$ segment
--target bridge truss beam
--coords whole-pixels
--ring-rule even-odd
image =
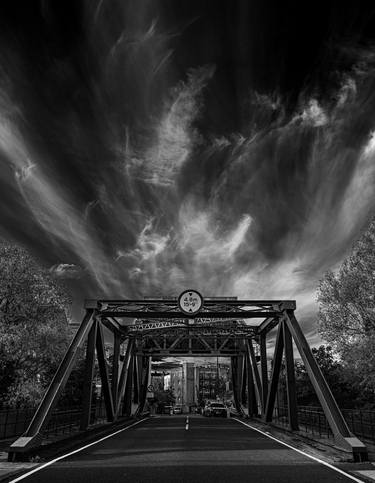
[[[83,389],[81,429],[86,429],[90,423],[93,376],[96,358],[99,367],[108,421],[115,421],[122,416],[140,415],[145,407],[151,360],[153,356],[223,356],[231,358],[234,401],[239,412],[249,417],[258,417],[269,423],[273,421],[276,397],[283,357],[285,361],[289,426],[291,430],[298,430],[297,404],[295,387],[293,341],[300,354],[333,433],[337,445],[353,453],[355,459],[366,459],[367,449],[350,431],[314,358],[294,313],[295,301],[207,300],[198,314],[185,314],[179,309],[177,299],[157,300],[91,300],[86,302],[86,314],[79,328],[26,432],[11,445],[9,455],[10,460],[27,453],[40,444],[44,429],[72,370],[79,351],[82,347],[86,346],[85,380]],[[276,328],[277,332],[270,380],[268,376],[267,338],[271,330]],[[112,364],[107,359],[104,347],[104,327],[112,332],[114,349]],[[261,318],[260,322],[250,325],[244,320]],[[259,346],[259,365],[254,349],[254,342]]]

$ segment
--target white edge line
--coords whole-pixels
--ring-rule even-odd
[[[236,418],[231,418],[236,421],[250,428],[281,444],[315,461],[320,463],[325,466],[326,466],[335,471],[345,476],[358,483],[365,483],[364,481],[359,479],[328,463],[320,459],[294,447],[264,432],[259,429],[252,426]]]
[[[106,436],[105,436],[98,440],[88,444],[82,447],[64,455],[56,458],[48,462],[43,464],[24,474],[13,480],[10,480],[9,483],[14,483],[18,482],[31,475],[51,465],[58,461],[68,457],[81,451],[103,441],[130,428],[144,421],[149,418],[143,418],[143,419],[134,423]]]

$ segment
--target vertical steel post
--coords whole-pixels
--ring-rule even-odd
[[[115,407],[117,407],[118,393],[119,363],[120,353],[120,349],[121,341],[119,333],[116,331],[113,332],[114,340],[114,345],[113,349],[114,349],[113,355],[112,366],[112,379],[111,377],[112,396],[113,402]]]
[[[245,367],[244,362],[244,358],[242,355],[238,355],[237,358],[237,379],[238,399],[241,406],[243,402],[243,389],[244,383],[246,380],[244,382],[244,369]]]
[[[90,423],[91,411],[92,395],[93,387],[92,389],[95,364],[95,348],[97,333],[97,326],[98,322],[95,320],[90,330],[88,337],[86,352],[85,375],[83,383],[82,404],[82,416],[80,426],[80,430],[86,430]]]
[[[136,414],[139,415],[143,412],[145,406],[146,400],[147,390],[148,376],[150,364],[150,357],[146,356],[141,356],[140,373],[141,371],[141,379],[139,395],[139,405]]]
[[[251,360],[248,352],[246,355],[246,362],[247,382],[248,396],[247,400],[248,414],[249,417],[252,417],[257,414],[257,406],[255,394],[254,380],[253,375]]]
[[[257,363],[254,350],[253,344],[251,339],[247,339],[246,344],[247,342],[247,352],[250,358],[253,371],[254,378],[256,385],[256,395],[258,403],[257,406],[262,407],[262,386]]]
[[[243,379],[242,378],[241,374],[238,373],[240,372],[239,365],[239,361],[240,363],[238,356],[232,356],[231,358],[232,376],[233,396],[236,409],[239,413],[239,414],[243,415],[243,410],[241,406],[240,399],[241,390],[239,382]]]
[[[134,371],[133,372],[133,386],[134,386],[133,390],[134,396],[133,400],[135,404],[139,404],[139,357],[135,355],[134,354],[133,367]]]
[[[296,393],[295,374],[293,351],[293,346],[291,334],[287,325],[285,321],[282,321],[283,326],[286,372],[287,397],[288,405],[288,414],[289,428],[292,430],[299,430],[298,421],[298,410]]]
[[[125,390],[124,397],[123,409],[122,414],[124,415],[131,416],[132,412],[132,395],[133,391],[134,369],[134,359],[135,361],[134,353],[132,352],[129,363],[128,374]]]
[[[128,341],[126,352],[121,371],[119,384],[118,387],[117,401],[115,403],[115,412],[116,416],[119,414],[120,406],[126,386],[129,373],[130,362],[133,352],[134,343],[134,339],[130,338]]]
[[[114,420],[115,416],[114,406],[112,396],[111,387],[110,387],[107,363],[105,352],[103,332],[101,321],[99,320],[97,332],[97,341],[96,345],[99,368],[102,386],[102,392],[104,396],[104,400],[106,409],[107,419],[110,422]]]
[[[260,351],[261,365],[262,387],[262,416],[264,416],[265,412],[266,405],[268,392],[268,377],[267,356],[266,337],[266,333],[260,333]]]
[[[141,400],[142,388],[142,386],[144,374],[143,375],[144,356],[140,355],[138,355],[137,358],[137,365],[138,385],[138,393],[139,401]]]
[[[235,406],[238,411],[239,404],[237,396],[237,361],[235,356],[231,356],[231,371],[232,381],[233,397]]]
[[[247,371],[248,367],[246,362],[246,357],[243,357],[240,364],[242,376],[241,379],[241,387],[240,400],[242,405],[245,405],[247,400],[246,388],[247,384],[247,379],[248,379],[247,375]]]
[[[283,327],[281,323],[279,323],[275,346],[271,379],[269,389],[266,406],[265,415],[265,422],[271,422],[272,420],[273,413],[278,385],[283,353]]]

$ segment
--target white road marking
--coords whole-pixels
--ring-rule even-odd
[[[263,431],[248,424],[236,418],[231,418],[234,420],[248,427],[253,430],[254,430],[279,443],[297,452],[323,465],[328,467],[333,470],[341,474],[358,483],[365,483],[364,481],[359,479],[328,463],[320,459],[294,447],[276,438],[268,433]]]
[[[149,418],[143,418],[143,419],[117,431],[73,451],[41,465],[11,481],[8,483],[16,483],[41,470],[61,460],[79,452],[112,437],[113,436],[133,427],[148,419]],[[302,451],[276,438],[275,437],[236,418],[231,418],[234,420],[246,426],[251,429],[256,431],[277,442],[309,458],[337,472],[358,483],[366,483],[363,481],[316,457]],[[189,417],[186,418],[186,430],[188,429]]]
[[[9,483],[14,483],[18,482],[35,473],[53,464],[58,461],[68,457],[81,451],[103,441],[130,428],[135,426],[149,418],[143,418],[143,419],[121,429],[102,438],[64,455],[56,458],[55,459],[43,464],[40,466],[22,475],[15,479],[10,481]]]

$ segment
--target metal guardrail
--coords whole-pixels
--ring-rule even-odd
[[[36,408],[25,408],[23,409],[6,409],[0,410],[0,440],[13,438],[22,435],[26,430],[35,412]],[[79,429],[82,413],[81,407],[71,407],[69,408],[59,408],[54,410],[50,420],[44,432],[45,436],[49,439],[64,434],[69,434]],[[298,406],[298,416],[300,431],[305,432],[313,437],[326,438],[334,438],[324,413],[320,407],[308,406]],[[343,409],[342,413],[350,429],[358,438],[370,441],[375,442],[375,411],[356,409]],[[99,398],[93,410],[90,423],[93,425],[106,422],[106,416],[105,407],[103,399]],[[274,420],[279,426],[288,427],[288,411],[286,406],[276,406],[274,413]]]
[[[314,437],[325,438],[334,438],[322,408],[310,406],[298,406],[298,416],[300,431],[308,433]],[[370,441],[375,442],[375,411],[356,409],[343,409],[341,411],[350,429],[358,438]],[[284,427],[288,427],[288,411],[286,406],[275,407],[274,418],[276,423]]]
[[[35,412],[35,408],[26,408],[24,409],[6,409],[0,410],[0,439],[6,439],[21,435],[27,428]]]
[[[22,409],[4,409],[0,410],[0,440],[13,438],[22,435],[26,430],[35,414],[36,408],[24,408]],[[57,408],[52,413],[51,418],[43,432],[45,436],[49,439],[59,435],[68,434],[78,430],[80,425],[82,414],[82,407],[69,407],[67,408]],[[99,424],[106,422],[106,414],[104,400],[100,397],[92,410],[90,425]]]
[[[375,411],[366,410],[350,409],[343,409],[342,412],[347,423],[352,432],[362,439],[366,439],[371,441],[375,441]]]
[[[333,438],[333,435],[330,429],[328,422],[324,413],[320,408],[314,407],[300,407],[298,409],[298,422],[300,431],[309,434],[313,437],[324,438]],[[277,424],[286,427],[289,425],[288,416],[288,408],[285,406],[277,406],[274,411],[274,419]]]

